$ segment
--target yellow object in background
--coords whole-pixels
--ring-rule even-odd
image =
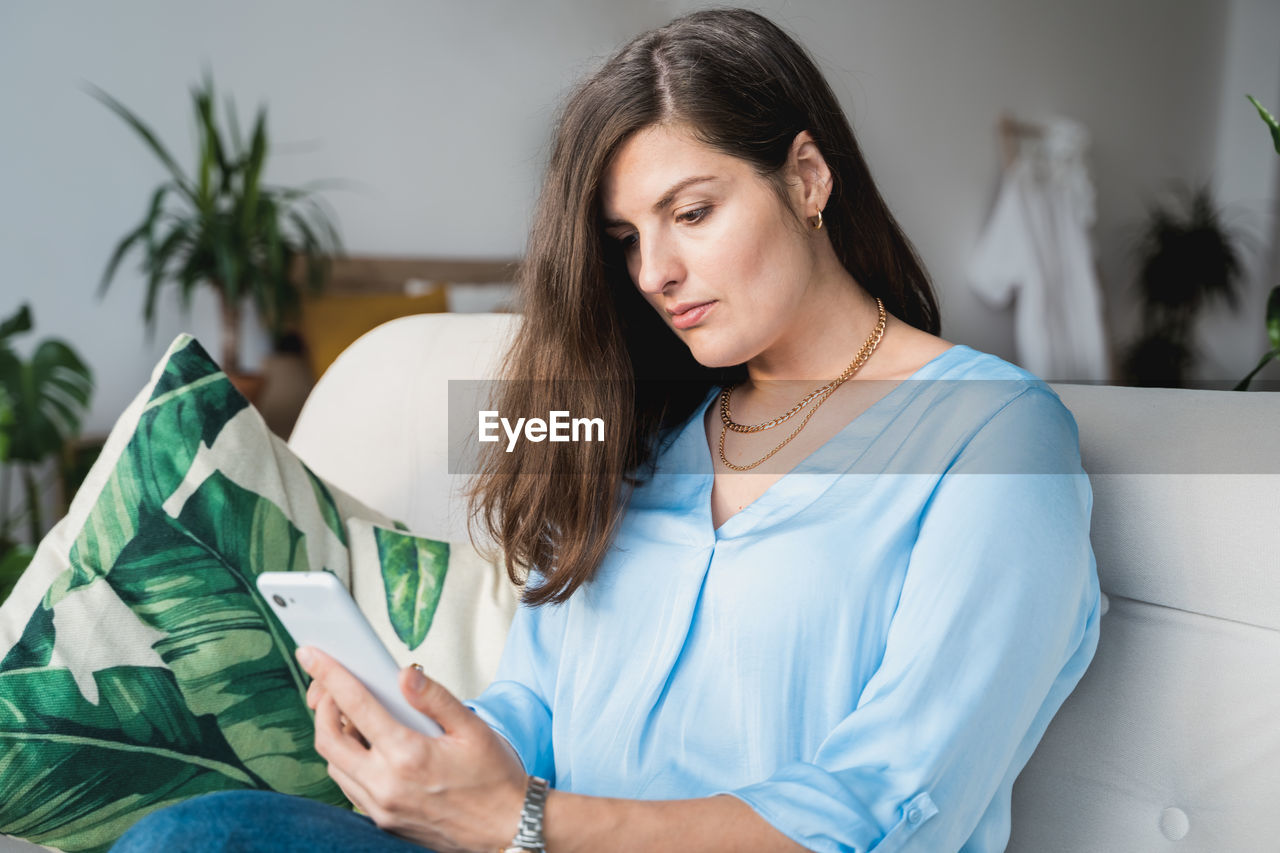
[[[412,295],[399,293],[327,294],[305,298],[302,305],[301,332],[307,346],[308,358],[314,376],[318,379],[341,352],[362,335],[385,322],[405,316],[424,313],[441,313],[447,311],[446,285],[438,284],[424,293]]]

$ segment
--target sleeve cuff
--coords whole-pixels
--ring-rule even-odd
[[[808,849],[825,853],[892,853],[901,849],[920,827],[939,811],[928,792],[921,792],[899,801],[870,805],[855,788],[859,778],[856,771],[838,776],[810,763],[794,762],[781,768],[767,780],[740,788],[715,792],[733,796],[743,801],[780,832]],[[890,814],[876,814],[887,809]]]
[[[522,761],[526,773],[544,778],[555,786],[554,763],[551,745],[551,717],[549,709],[535,694],[523,685],[512,681],[494,681],[478,698],[462,701],[469,708],[498,734],[510,743]]]

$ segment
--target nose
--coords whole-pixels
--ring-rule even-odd
[[[683,274],[683,266],[678,254],[668,241],[651,238],[646,240],[641,240],[639,245],[632,253],[632,276],[637,286],[642,292],[655,296],[659,295],[670,285],[679,281]]]

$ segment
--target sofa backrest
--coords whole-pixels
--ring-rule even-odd
[[[1280,851],[1280,634],[1280,557],[1274,541],[1280,524],[1280,394],[1146,389],[1056,384],[1052,386],[1075,416],[1094,493],[1092,539],[1107,605],[1096,659],[1052,723],[1014,786],[1011,853],[1168,850],[1227,851]],[[366,335],[343,354],[315,387],[289,443],[317,473],[423,534],[460,541],[468,535],[459,494],[469,477],[448,472],[447,425],[449,379],[488,379],[520,320],[516,315],[434,315],[398,319]],[[486,684],[498,663],[493,648],[475,657],[472,683]],[[496,574],[477,588],[504,588],[505,574]]]
[[[1014,787],[1010,853],[1069,851],[1280,851],[1280,709],[1280,393],[1153,389],[1053,384],[1079,426],[1083,464],[1094,491],[1091,538],[1107,603],[1095,660],[1055,718]]]
[[[340,355],[321,378],[306,401],[288,444],[318,475],[389,516],[405,523],[416,534],[449,541],[454,546],[432,625],[423,644],[397,663],[421,662],[429,675],[463,699],[477,696],[494,677],[518,595],[502,567],[480,561],[474,554],[458,559],[468,544],[465,510],[458,494],[469,478],[447,473],[447,413],[450,379],[480,379],[492,374],[506,338],[520,318],[502,314],[433,314],[394,319],[362,337]]]

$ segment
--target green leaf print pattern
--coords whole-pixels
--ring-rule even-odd
[[[390,621],[398,637],[410,650],[414,650],[425,640],[439,601],[449,560],[449,543],[412,536],[375,526],[374,532],[382,573]]]
[[[247,403],[193,339],[183,348],[173,351],[130,440],[71,551],[72,572],[66,580],[54,586],[45,602],[54,607],[62,595],[93,582],[100,573],[109,573],[119,552],[136,535],[137,515],[144,506],[159,507],[183,482],[201,444],[212,444],[219,432]],[[187,384],[176,385],[180,378]]]
[[[99,703],[88,703],[66,669],[13,670],[0,674],[0,688],[7,700],[0,703],[0,731],[5,731],[3,783],[5,832],[68,850],[104,850],[145,811],[212,790],[262,787],[227,745],[212,718],[174,712],[185,704],[172,672],[160,668],[120,667],[96,671]]]
[[[102,851],[146,813],[203,792],[237,788],[271,789],[351,807],[314,750],[312,715],[305,703],[306,677],[293,659],[294,643],[257,592],[253,578],[261,571],[304,571],[332,567],[311,564],[308,535],[346,544],[333,499],[314,477],[306,499],[280,506],[213,469],[192,480],[189,468],[247,404],[195,341],[179,340],[131,439],[70,551],[70,567],[51,585],[20,640],[0,664],[0,831],[70,851]],[[59,666],[53,611],[60,601],[101,579],[157,639],[151,647],[165,666],[109,666],[92,672],[98,695],[87,697],[69,669]],[[257,453],[265,437],[248,436],[248,453]]]
[[[306,473],[311,484],[323,518],[326,524],[344,547],[349,544],[336,503],[332,494],[325,484],[308,469]]]

